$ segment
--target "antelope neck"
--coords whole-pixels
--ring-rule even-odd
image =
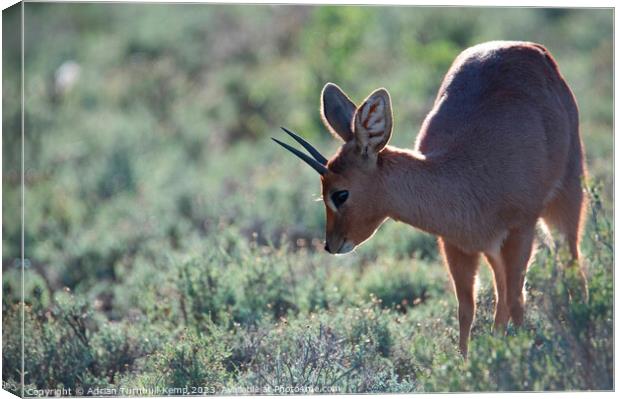
[[[463,172],[447,158],[439,157],[432,159],[414,151],[388,147],[381,153],[382,161],[384,190],[386,194],[386,202],[387,216],[395,220],[406,223],[435,235],[446,236],[456,233],[460,228],[458,221],[462,221],[466,218],[468,213],[463,198],[468,197],[470,190],[466,179],[457,179],[458,175]]]

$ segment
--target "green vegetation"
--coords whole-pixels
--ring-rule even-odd
[[[612,10],[245,6],[78,4],[27,4],[26,9],[26,91],[25,359],[27,388],[122,389],[145,392],[175,388],[202,395],[260,387],[273,393],[300,392],[309,387],[321,392],[370,392],[612,389],[613,385]],[[392,220],[352,256],[334,257],[322,251],[324,213],[316,174],[267,140],[282,124],[302,133],[328,155],[339,146],[321,126],[318,110],[320,89],[327,80],[337,82],[358,101],[378,86],[390,89],[395,112],[394,145],[410,146],[452,59],[468,45],[495,39],[531,40],[545,44],[555,56],[578,101],[590,175],[587,182],[590,204],[582,248],[588,267],[590,302],[585,305],[569,298],[574,278],[563,271],[560,254],[541,243],[528,273],[526,325],[502,338],[491,333],[492,291],[489,272],[483,267],[469,360],[465,363],[457,351],[458,326],[455,296],[432,237]],[[20,130],[19,42],[8,43],[6,33],[18,27],[19,15],[8,11],[4,16],[3,171],[3,380],[11,385],[19,383],[21,358],[20,187]],[[79,78],[71,76],[79,65]]]

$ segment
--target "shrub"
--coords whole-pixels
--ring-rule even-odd
[[[427,271],[421,271],[422,267],[437,267],[428,265],[422,265],[414,260],[392,261],[383,257],[381,263],[369,269],[359,283],[360,288],[366,297],[373,296],[377,298],[384,307],[396,309],[405,313],[410,308],[423,303],[432,297],[444,295],[443,279],[437,279],[436,273],[429,275]],[[439,272],[445,273],[442,267]]]
[[[163,395],[168,394],[213,394],[220,393],[226,382],[228,377],[223,363],[229,355],[221,333],[214,328],[200,333],[185,329],[142,362],[139,372],[132,373],[119,382],[117,387],[140,392]]]
[[[412,389],[413,383],[409,380],[397,381],[389,357],[392,343],[387,325],[388,319],[387,313],[378,309],[373,303],[362,309],[353,309],[342,312],[324,312],[312,315],[310,319],[289,321],[285,318],[281,319],[275,329],[260,334],[255,346],[250,346],[251,356],[244,356],[250,362],[239,366],[243,371],[236,382],[238,386],[257,386],[266,387],[266,393],[302,393],[314,392],[325,393],[407,391]]]

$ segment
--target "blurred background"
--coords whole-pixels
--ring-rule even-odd
[[[282,363],[302,373],[295,350],[334,344],[336,354],[319,369],[320,355],[314,361],[316,383],[356,392],[380,391],[518,389],[518,381],[488,373],[471,383],[435,376],[435,365],[453,360],[455,367],[442,372],[459,374],[456,347],[456,312],[450,283],[438,257],[434,238],[391,221],[352,256],[334,257],[322,253],[324,213],[317,174],[268,140],[284,125],[302,134],[328,156],[340,145],[323,129],[318,112],[320,88],[328,81],[338,83],[357,103],[378,86],[390,90],[396,122],[391,144],[409,148],[454,57],[469,46],[488,40],[526,40],[541,43],[551,51],[577,98],[590,175],[588,183],[594,209],[584,243],[590,251],[591,273],[601,279],[601,308],[575,310],[562,301],[569,313],[602,321],[598,329],[552,340],[565,326],[544,322],[546,308],[559,312],[559,303],[533,302],[528,337],[517,336],[514,346],[531,348],[529,339],[540,339],[544,355],[528,353],[528,364],[557,364],[558,369],[531,366],[530,389],[611,388],[611,295],[613,151],[613,11],[608,9],[468,8],[119,4],[25,4],[25,169],[26,326],[26,380],[30,387],[102,387],[210,384],[221,389],[242,384],[299,384],[302,379],[277,374]],[[19,381],[19,342],[17,301],[20,295],[20,123],[19,40],[10,40],[19,30],[19,10],[3,11],[3,381]],[[486,275],[486,285],[473,338],[487,339],[493,294]],[[595,375],[565,372],[573,362],[589,362]],[[539,278],[541,291],[555,276],[551,271]],[[582,349],[582,334],[592,339],[592,349]],[[486,342],[479,344],[483,351],[504,343]],[[336,364],[350,372],[341,378]],[[317,327],[315,335],[301,325]],[[477,376],[473,360],[469,372]]]

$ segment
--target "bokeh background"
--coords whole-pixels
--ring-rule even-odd
[[[98,388],[131,389],[139,395],[168,387],[188,387],[190,393],[235,393],[258,388],[275,394],[281,388],[342,392],[382,392],[613,389],[613,251],[612,242],[613,130],[613,10],[601,9],[374,7],[123,4],[25,4],[25,250],[25,380],[28,388]],[[587,305],[570,299],[572,276],[561,267],[562,252],[541,244],[528,275],[527,325],[502,337],[491,335],[493,294],[488,270],[483,266],[469,362],[464,363],[457,350],[458,321],[451,284],[438,255],[434,238],[401,224],[388,221],[372,239],[350,256],[334,257],[322,252],[324,213],[317,174],[271,142],[282,124],[302,134],[328,156],[339,146],[321,125],[318,109],[320,89],[328,80],[337,83],[358,102],[376,87],[387,87],[392,96],[395,118],[394,145],[411,147],[444,75],[455,56],[470,45],[497,38],[541,42],[553,53],[578,102],[590,176],[584,183],[591,204],[582,248],[588,265],[591,299]],[[3,11],[3,348],[3,383],[18,384],[20,377],[20,153],[19,9]]]

